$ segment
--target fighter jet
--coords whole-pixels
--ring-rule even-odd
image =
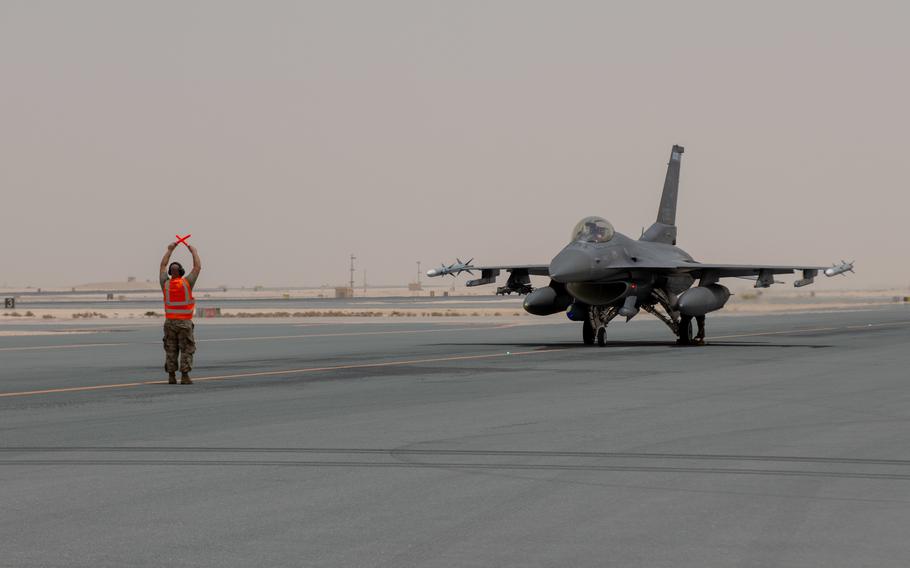
[[[735,265],[701,263],[677,246],[676,213],[681,161],[684,148],[675,144],[671,151],[656,222],[636,240],[620,233],[605,218],[594,216],[584,218],[573,228],[570,242],[548,264],[481,266],[460,262],[428,271],[428,277],[459,274],[468,271],[480,271],[480,277],[467,282],[467,287],[494,283],[503,270],[510,274],[506,284],[497,288],[497,294],[526,294],[523,306],[528,313],[542,316],[565,312],[570,320],[582,323],[582,336],[584,344],[605,346],[607,325],[619,315],[629,321],[643,310],[655,316],[669,327],[681,345],[701,343],[705,340],[705,314],[724,308],[731,294],[729,289],[718,282],[725,278],[755,278],[755,288],[764,288],[776,283],[774,275],[801,273],[802,278],[793,283],[797,288],[811,284],[821,270],[829,277],[853,271],[853,262],[824,266]],[[530,280],[531,275],[550,277],[549,285],[534,289]]]

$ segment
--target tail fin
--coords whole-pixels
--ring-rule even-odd
[[[660,205],[656,221],[642,236],[640,240],[665,243],[675,245],[677,233],[676,222],[676,215],[681,159],[684,149],[681,145],[673,145],[671,155],[667,168]]]
[[[671,152],[671,157],[668,165],[657,219],[657,223],[661,223],[667,225],[676,225],[676,213],[681,160],[684,148],[678,145],[674,145]]]

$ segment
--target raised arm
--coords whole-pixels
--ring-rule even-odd
[[[164,255],[161,261],[159,273],[159,280],[167,280],[167,269],[171,256],[178,244],[175,242],[168,245],[167,250]]]
[[[192,245],[187,244],[192,256],[193,262],[193,267],[190,273],[190,277],[193,283],[195,283],[195,281],[201,271],[201,261],[196,248]]]

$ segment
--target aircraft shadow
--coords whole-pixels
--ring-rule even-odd
[[[773,348],[808,348],[815,349],[832,347],[830,345],[757,342],[729,341],[710,341],[701,345],[679,345],[674,341],[622,340],[608,340],[606,345],[602,347],[587,345],[577,342],[551,342],[547,343],[533,342],[487,342],[465,343],[435,343],[434,346],[448,347],[461,346],[497,346],[519,348],[572,349],[601,349],[635,347],[663,347],[685,349],[731,347],[745,347],[752,348],[756,347]]]

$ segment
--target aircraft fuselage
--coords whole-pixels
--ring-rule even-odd
[[[669,272],[681,262],[693,262],[692,256],[674,245],[634,240],[617,232],[608,243],[595,243],[578,240],[565,247],[552,259],[549,270],[552,280],[565,286],[567,291],[575,298],[589,305],[607,305],[618,302],[632,293],[645,301],[656,286],[673,294],[678,294],[692,286],[693,280],[689,275],[675,275]],[[667,273],[663,274],[653,268],[662,265],[667,266]]]

